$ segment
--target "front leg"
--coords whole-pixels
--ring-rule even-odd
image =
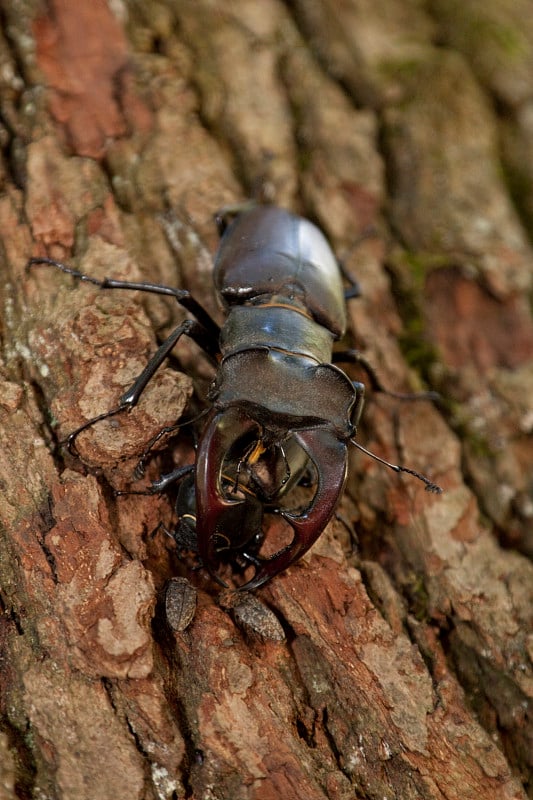
[[[333,364],[346,363],[352,363],[361,365],[370,378],[370,383],[374,391],[382,393],[400,400],[423,400],[436,401],[440,400],[440,396],[438,392],[433,391],[411,392],[399,392],[385,388],[374,368],[363,354],[359,350],[353,349],[348,350],[334,351],[332,358]],[[359,387],[363,384],[357,384]]]
[[[130,410],[136,406],[145,388],[163,362],[168,356],[182,335],[187,335],[214,358],[218,352],[218,342],[213,342],[203,327],[196,320],[186,320],[178,326],[160,346],[130,388],[121,396],[117,407],[90,419],[69,435],[66,441],[67,447],[72,454],[77,455],[75,442],[80,433],[87,429],[97,422],[110,418],[126,410]]]
[[[160,366],[169,355],[181,336],[185,335],[193,339],[206,354],[216,361],[220,355],[219,344],[220,328],[199,302],[195,300],[187,290],[146,282],[134,282],[105,278],[101,280],[72,268],[67,265],[49,258],[33,258],[28,261],[27,269],[40,265],[52,266],[81,281],[90,283],[102,289],[124,289],[141,291],[174,297],[178,303],[195,315],[196,320],[188,319],[175,328],[150,359],[146,366],[131,386],[120,398],[117,407],[90,419],[70,434],[66,442],[69,451],[77,456],[75,445],[77,437],[84,431],[96,423],[133,408],[138,402],[144,390]]]

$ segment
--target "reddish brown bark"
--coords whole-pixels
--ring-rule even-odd
[[[473,17],[469,4],[451,4],[291,2],[105,4],[50,2],[1,3],[1,116],[2,360],[0,366],[0,600],[0,798],[185,798],[226,800],[408,798],[524,798],[531,789],[532,606],[533,428],[533,325],[529,301],[532,277],[526,217],[533,191],[528,170],[518,198],[501,176],[532,143],[524,115],[531,86],[518,90],[533,44],[529,16],[495,0]],[[202,394],[213,371],[190,343],[180,343],[176,352],[187,376],[169,366],[159,371],[134,412],[109,418],[78,438],[79,460],[61,449],[59,441],[88,418],[112,408],[163,338],[186,314],[169,301],[80,284],[46,266],[24,271],[31,254],[66,260],[91,274],[185,286],[217,316],[210,274],[217,239],[212,217],[218,207],[256,194],[316,219],[363,290],[349,305],[352,338],[391,389],[418,388],[422,378],[443,395],[443,405],[405,404],[371,391],[359,437],[380,456],[430,474],[446,491],[436,498],[355,452],[340,512],[308,556],[246,602],[222,595],[203,572],[187,572],[158,524],[173,525],[173,506],[166,496],[114,495],[111,488],[128,489],[140,453],[162,427],[178,421],[193,390]],[[166,581],[180,573],[199,589],[193,622],[182,631],[179,607],[167,624],[162,594]],[[148,479],[195,456],[185,435],[149,462]],[[503,31],[515,48],[507,59],[495,31]],[[490,47],[498,58],[498,72],[488,69]]]

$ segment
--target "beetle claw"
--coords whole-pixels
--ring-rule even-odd
[[[238,409],[231,408],[221,412],[215,411],[211,414],[197,452],[196,471],[197,534],[199,555],[204,565],[214,579],[223,584],[217,573],[221,559],[220,554],[223,549],[216,545],[222,540],[231,544],[233,549],[238,549],[247,543],[261,527],[262,513],[262,505],[252,494],[244,500],[230,498],[222,486],[224,461],[231,448],[240,437],[255,433],[260,436],[261,428],[257,422]]]
[[[317,473],[317,488],[311,504],[300,515],[281,510],[281,514],[294,530],[294,538],[290,545],[269,558],[261,559],[261,565],[252,579],[242,586],[240,590],[251,590],[256,589],[298,560],[317,540],[331,518],[344,487],[347,468],[347,448],[344,442],[338,440],[333,431],[325,427],[296,432],[294,436],[315,465]]]

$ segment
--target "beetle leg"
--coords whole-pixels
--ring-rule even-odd
[[[102,289],[119,289],[134,290],[174,297],[176,301],[195,316],[203,328],[208,332],[212,339],[218,340],[220,333],[220,328],[210,315],[188,290],[176,288],[144,281],[138,282],[121,280],[109,278],[98,279],[53,259],[44,257],[30,258],[26,266],[26,271],[37,265],[45,265],[52,266],[67,274],[71,275],[77,279],[97,286]]]
[[[226,205],[216,211],[214,215],[215,222],[220,237],[222,237],[229,226],[234,219],[242,214],[255,208],[259,204],[254,200],[249,200]]]
[[[340,271],[346,281],[348,282],[349,286],[344,291],[344,298],[347,300],[360,297],[362,294],[361,288],[358,282],[350,273],[346,268],[342,260],[337,259]]]
[[[215,350],[207,350],[209,338],[206,334],[205,329],[195,320],[188,319],[175,328],[150,359],[143,370],[129,389],[119,398],[119,407],[124,408],[133,408],[137,403],[143,391],[158,369],[169,355],[181,336],[185,335],[193,339],[206,352],[214,356]]]
[[[383,384],[380,378],[374,368],[364,355],[359,350],[353,349],[347,350],[338,350],[333,353],[332,358],[332,363],[336,364],[341,363],[351,363],[360,364],[370,378],[370,383],[374,391],[377,391],[400,400],[426,400],[438,402],[441,399],[439,393],[434,391],[408,392],[399,392],[387,389]]]
[[[39,265],[52,266],[77,279],[95,285],[102,289],[117,289],[134,290],[173,297],[182,306],[195,316],[196,320],[189,319],[177,326],[160,346],[131,387],[121,396],[117,407],[89,420],[70,434],[66,440],[67,448],[73,455],[77,455],[75,442],[79,434],[97,422],[111,417],[135,406],[146,386],[162,363],[168,356],[180,337],[185,334],[194,340],[215,362],[220,355],[219,341],[220,327],[198,301],[186,290],[143,281],[139,282],[121,280],[109,278],[98,279],[53,259],[42,257],[36,257],[29,260],[26,266],[26,270]]]
[[[96,422],[106,419],[133,407],[137,404],[145,388],[163,362],[169,355],[179,339],[183,335],[187,335],[205,349],[209,338],[203,327],[196,320],[188,319],[178,326],[174,330],[153,355],[143,370],[128,390],[121,396],[117,407],[89,420],[70,434],[66,440],[67,448],[73,455],[77,455],[75,442],[80,433],[89,428]]]
[[[356,432],[362,414],[365,396],[365,384],[357,381],[351,381],[354,388],[356,398],[351,412],[350,419],[354,429]]]
[[[244,590],[254,590],[299,559],[316,541],[331,518],[343,490],[347,472],[347,445],[335,436],[334,432],[326,428],[317,428],[297,432],[293,434],[316,467],[317,476],[317,487],[313,500],[303,513],[297,514],[281,510],[281,514],[293,528],[295,534],[293,540],[288,546],[269,558],[261,559],[261,564],[253,578],[240,588]]]
[[[169,473],[163,475],[151,482],[149,488],[142,490],[114,490],[114,496],[131,495],[152,495],[161,493],[167,490],[169,486],[182,480],[193,472],[195,468],[195,464],[187,464],[176,468]]]

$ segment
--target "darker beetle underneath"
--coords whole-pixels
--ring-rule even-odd
[[[222,237],[214,266],[214,284],[228,314],[221,329],[188,291],[155,284],[92,278],[51,259],[33,258],[28,264],[50,264],[82,280],[107,288],[133,289],[172,296],[195,317],[180,324],[162,344],[129,390],[122,396],[116,408],[85,423],[68,437],[69,448],[86,427],[136,405],[148,382],[182,335],[190,336],[217,364],[217,373],[208,396],[211,406],[199,439],[195,465],[180,467],[152,484],[151,492],[161,491],[174,482],[181,481],[176,509],[182,520],[175,538],[196,545],[202,563],[216,580],[221,562],[233,560],[255,565],[255,574],[241,589],[255,589],[299,559],[318,538],[333,515],[346,480],[348,446],[354,439],[363,404],[364,384],[351,381],[333,360],[363,360],[355,351],[333,354],[333,343],[346,332],[345,298],[358,294],[356,283],[345,293],[341,270],[322,232],[309,221],[274,206],[256,206],[223,212],[218,219]],[[292,541],[270,557],[260,555],[265,512],[280,514],[293,530]],[[311,499],[304,507],[291,506],[291,491],[304,482],[312,484]],[[441,489],[416,471],[383,462],[397,471],[408,472],[424,482],[428,490],[437,492]]]

